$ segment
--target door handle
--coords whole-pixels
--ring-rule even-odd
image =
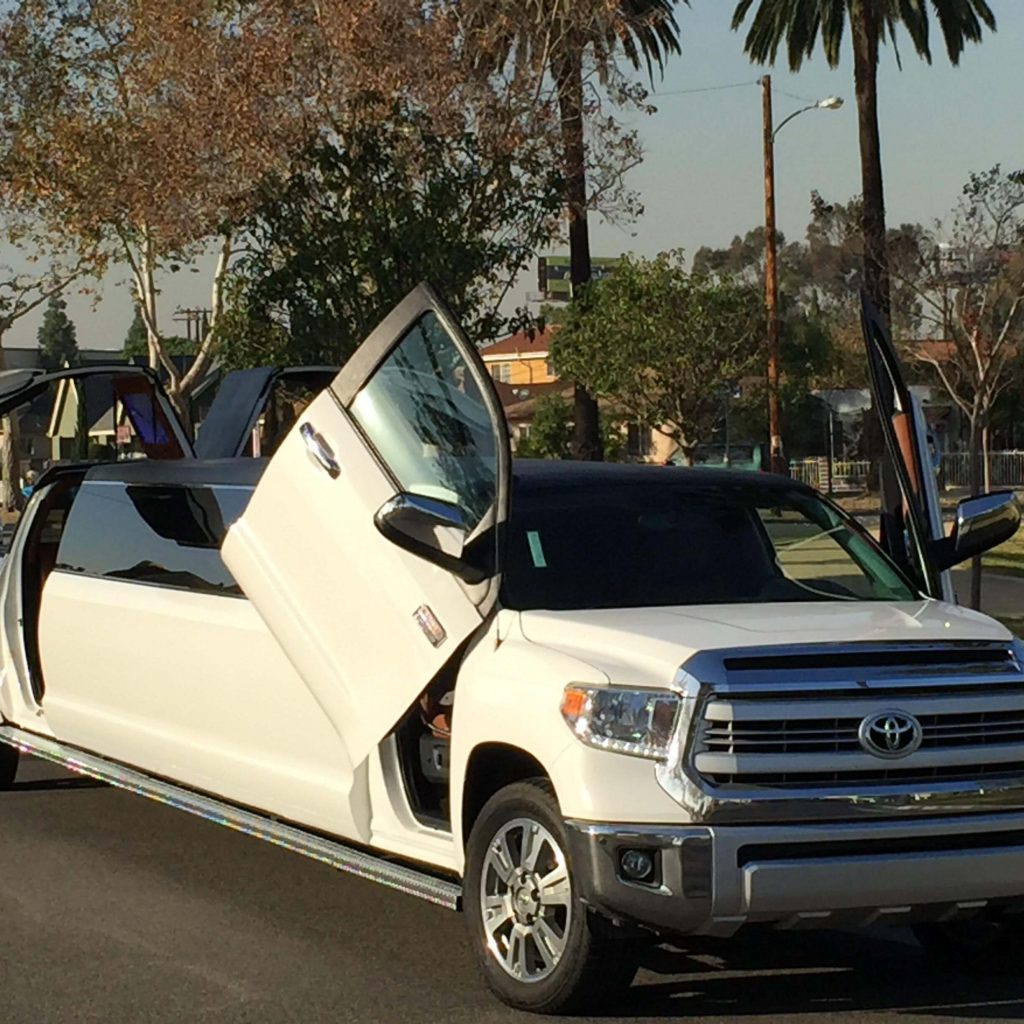
[[[323,437],[310,423],[306,422],[301,425],[299,429],[309,457],[333,479],[340,475],[341,469],[332,449]]]

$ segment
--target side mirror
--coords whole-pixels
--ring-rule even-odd
[[[467,531],[465,519],[460,508],[453,503],[410,493],[400,493],[386,502],[375,514],[374,522],[381,534],[396,545],[470,582],[477,582],[483,577],[462,558]]]
[[[949,537],[934,543],[932,553],[940,571],[950,568],[985,552],[1009,539],[1016,533],[1021,521],[1021,510],[1014,493],[1006,491],[968,498],[959,503],[953,532]]]

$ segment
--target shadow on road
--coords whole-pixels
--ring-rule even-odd
[[[789,1016],[844,1014],[861,1011],[966,1019],[1024,1019],[1024,976],[973,978],[945,972],[935,966],[905,932],[833,932],[799,933],[754,931],[725,942],[701,941],[700,947],[678,952],[661,946],[647,953],[644,968],[625,1005],[607,1009],[607,1017],[679,1018],[766,1016],[773,1019]]]

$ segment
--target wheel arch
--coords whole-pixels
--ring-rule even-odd
[[[473,748],[467,760],[464,778],[461,790],[461,806],[458,818],[460,848],[464,850],[471,830],[480,812],[491,796],[507,785],[530,778],[544,778],[551,782],[551,772],[532,754],[517,745],[501,742],[482,742]]]

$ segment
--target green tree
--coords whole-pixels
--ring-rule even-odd
[[[131,358],[137,356],[148,356],[148,332],[141,309],[137,304],[133,304],[134,316],[124,340],[122,353],[125,358]]]
[[[679,30],[674,14],[675,0],[490,0],[462,0],[463,21],[469,44],[480,56],[481,63],[492,69],[506,66],[511,60],[512,66],[550,75],[555,84],[561,124],[569,231],[570,279],[577,297],[591,280],[591,258],[588,223],[588,154],[586,141],[585,62],[593,60],[600,75],[606,78],[619,54],[635,69],[645,66],[652,79],[655,65],[662,71],[668,55],[680,52]],[[578,459],[601,459],[602,451],[597,400],[579,380],[575,388],[573,452]]]
[[[926,0],[738,0],[731,25],[737,30],[757,4],[743,47],[753,62],[774,64],[781,47],[785,46],[790,69],[796,71],[812,55],[820,39],[828,63],[835,68],[839,63],[843,37],[848,21],[852,40],[862,176],[862,226],[865,288],[887,317],[890,311],[885,215],[877,103],[877,74],[879,47],[887,35],[895,43],[897,26],[905,28],[918,55],[930,63],[930,8]],[[984,25],[994,32],[996,20],[986,0],[930,0],[952,64],[956,65],[967,43],[981,41]]]
[[[717,249],[704,245],[694,254],[693,271],[698,274],[724,274],[764,288],[765,228],[757,225],[742,236],[736,235],[727,247]],[[806,289],[811,282],[811,275],[808,263],[808,248],[805,242],[787,242],[782,232],[776,231],[777,261],[780,290],[780,299],[783,303],[794,298],[803,298]]]
[[[536,401],[529,433],[519,444],[515,455],[520,458],[555,459],[572,459],[573,407],[563,396],[555,394],[543,396]],[[600,418],[603,454],[606,461],[620,461],[624,455],[626,446],[625,420],[604,410]]]
[[[140,308],[135,304],[134,317],[123,342],[122,356],[127,359],[148,357],[149,347],[149,333]],[[198,343],[185,337],[175,335],[173,336],[162,336],[162,343],[168,356],[196,355]]]
[[[251,223],[246,256],[238,264],[228,294],[228,310],[219,330],[219,354],[224,364],[236,367],[265,362],[335,363],[344,360],[389,309],[422,280],[429,280],[439,289],[476,343],[494,339],[506,325],[498,306],[521,268],[551,235],[561,207],[562,179],[541,150],[527,143],[513,150],[484,147],[474,132],[441,133],[406,110],[383,124],[356,126],[346,134],[346,146],[323,142],[310,152],[307,165],[287,180],[270,186]]]
[[[690,459],[695,445],[709,437],[723,413],[722,393],[750,374],[760,373],[763,357],[761,346],[762,305],[756,288],[730,279],[686,273],[679,251],[648,260],[625,256],[615,274],[593,284],[570,306],[565,322],[552,343],[552,356],[559,373],[580,381],[594,394],[606,399],[618,412],[671,438]]]
[[[572,425],[572,408],[565,398],[557,394],[542,396],[536,400],[533,417],[528,435],[519,442],[516,451],[517,457],[547,459],[568,459],[571,455]]]
[[[778,233],[778,271],[780,283],[780,309],[783,374],[789,378],[796,377],[801,383],[811,384],[819,374],[827,374],[833,362],[832,341],[829,317],[822,308],[808,244],[804,242],[788,242]],[[693,274],[724,276],[764,291],[764,227],[755,227],[742,236],[735,236],[729,246],[719,249],[703,246],[694,254]]]
[[[78,359],[78,349],[75,326],[68,316],[66,310],[66,301],[59,295],[52,295],[47,304],[37,335],[37,340],[41,353],[41,358],[44,366],[52,370],[65,364],[75,365]]]

